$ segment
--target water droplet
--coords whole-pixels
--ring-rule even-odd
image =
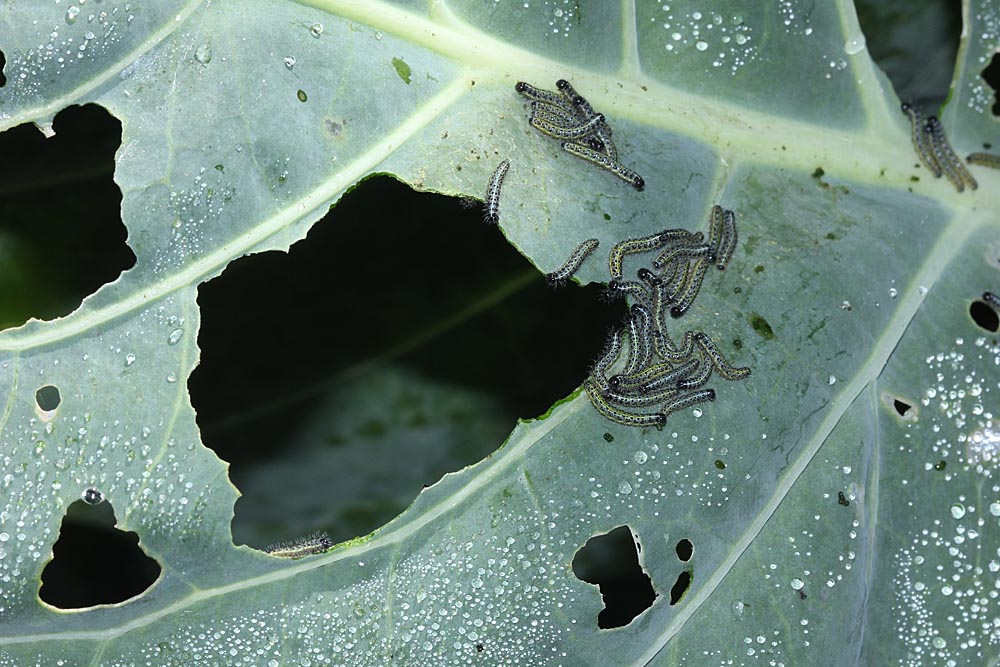
[[[949,585],[946,585],[941,588],[941,593],[946,596],[950,596],[953,592],[953,588]]]
[[[135,362],[136,358],[135,354],[131,353],[127,353],[125,357],[125,362],[126,366],[130,366]]]
[[[196,61],[204,65],[206,65],[211,62],[213,53],[209,44],[202,44],[197,47],[194,54]]]
[[[292,56],[286,56],[284,59],[284,64],[288,69],[292,69],[296,63],[296,59]]]
[[[935,637],[932,641],[933,646],[938,649],[942,649],[946,647],[946,642],[943,638],[939,637]]]
[[[708,47],[708,46],[707,42],[702,41],[698,41],[695,46],[698,51],[706,51]]]
[[[989,511],[991,515],[1000,517],[1000,502],[994,501],[989,506]]]
[[[5,532],[0,532],[0,543],[6,542],[8,541],[10,537],[9,533]]]
[[[311,26],[310,31],[313,37],[319,38],[324,31],[324,25],[320,23],[316,23]]]
[[[648,455],[643,450],[639,450],[635,452],[633,457],[635,462],[640,465],[645,463],[648,459]]]
[[[76,21],[80,12],[80,8],[75,5],[68,7],[66,14],[66,18],[67,22],[72,23]]]
[[[865,48],[866,44],[865,37],[861,34],[852,37],[845,42],[844,50],[846,54],[853,55],[859,52]]]
[[[960,519],[964,517],[966,512],[965,507],[961,504],[957,503],[952,505],[950,509],[951,515],[956,519]]]
[[[692,412],[693,416],[696,418],[700,418],[703,414],[703,413],[702,409],[698,408],[694,408]]]
[[[92,40],[95,38],[95,34],[91,31],[87,31],[84,36],[84,38],[88,40]]]
[[[90,487],[83,492],[81,496],[84,502],[91,505],[98,505],[104,501],[104,496],[102,492],[96,488]]]
[[[619,484],[618,489],[619,493],[623,495],[628,495],[632,493],[632,487],[630,483],[626,481],[624,481]]]
[[[889,293],[890,298],[896,298],[898,295],[898,290],[895,288],[890,288],[888,293]]]
[[[180,341],[184,334],[184,330],[182,328],[178,328],[171,331],[168,336],[168,341],[167,341],[169,345],[175,345]]]
[[[804,583],[801,579],[793,578],[790,583],[791,587],[795,590],[800,590],[804,587]]]
[[[849,311],[853,308],[850,302],[846,300],[844,300],[841,304],[841,309]]]
[[[731,608],[734,614],[738,618],[742,618],[745,608],[745,604],[742,600],[737,600],[732,603]]]
[[[177,377],[175,373],[171,373],[166,376],[167,383],[174,383],[177,381]]]
[[[836,383],[837,379],[834,375],[831,374],[828,379],[828,384],[832,386]]]

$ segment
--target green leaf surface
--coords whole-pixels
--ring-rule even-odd
[[[6,83],[0,90],[0,130],[30,122],[49,132],[55,112],[94,101],[123,121],[115,175],[135,265],[63,318],[0,332],[0,665],[791,665],[996,665],[1000,620],[996,597],[1000,556],[999,437],[994,428],[1000,345],[968,315],[971,301],[998,285],[997,175],[978,169],[979,189],[960,194],[919,167],[898,98],[870,57],[851,3],[639,2],[321,2],[58,3],[22,0],[0,9]],[[223,463],[202,441],[185,382],[198,362],[198,287],[243,255],[290,247],[349,189],[371,173],[390,173],[419,189],[478,198],[501,159],[511,160],[501,202],[501,231],[542,272],[552,271],[583,238],[599,238],[602,249],[577,274],[581,283],[608,281],[602,253],[620,240],[675,227],[700,229],[715,202],[737,212],[741,242],[730,267],[710,275],[682,326],[708,333],[728,358],[754,370],[742,383],[715,383],[716,401],[671,416],[664,430],[625,428],[601,418],[581,391],[559,400],[545,416],[517,424],[505,443],[483,441],[488,420],[438,424],[443,444],[466,440],[481,462],[440,478],[383,529],[295,562],[233,544],[231,523],[238,494]],[[163,574],[147,592],[124,603],[65,612],[39,601],[38,586],[67,509],[88,488],[101,489],[123,530],[134,531]],[[642,193],[570,155],[530,128],[516,80],[550,88],[567,77],[610,120],[623,162],[646,179]],[[982,0],[968,4],[945,126],[960,155],[999,140],[981,71],[1000,44],[998,8]],[[639,561],[659,596],[623,629],[598,629],[601,591],[574,575],[572,562],[589,538],[627,524],[641,547]],[[399,421],[402,460],[375,467],[364,455],[390,457],[387,441],[354,448],[343,485],[353,473],[392,489],[394,468],[413,455],[435,476],[453,459]],[[330,431],[379,404],[389,410],[400,376],[372,374],[298,428],[304,440]],[[255,483],[292,496],[327,459],[316,451]],[[460,395],[417,379],[414,385],[428,400],[489,405],[487,396]],[[60,388],[59,408],[42,410],[35,392],[46,384]],[[374,225],[362,252],[376,254],[387,241]],[[674,601],[670,590],[685,572],[691,585]],[[686,562],[674,549],[681,538],[694,545]]]

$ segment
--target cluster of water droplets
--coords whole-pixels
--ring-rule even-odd
[[[991,2],[972,2],[973,22],[979,29],[977,34],[970,37],[971,42],[982,44],[971,71],[981,72],[989,66],[996,52],[997,45],[1000,44],[1000,7]],[[981,76],[968,76],[966,84],[966,105],[978,113],[990,115],[996,93]]]
[[[650,17],[650,21],[660,26],[665,36],[664,47],[665,51],[672,54],[692,51],[703,52],[712,58],[711,65],[716,68],[727,66],[732,75],[757,58],[757,47],[753,39],[753,31],[740,13],[724,14],[717,12],[686,9],[675,9],[670,0],[658,0],[662,15]]]
[[[77,71],[78,64],[98,59],[116,45],[124,37],[124,31],[134,20],[130,4],[119,6],[103,6],[102,0],[77,0],[64,5],[62,0],[54,0],[55,8],[61,12],[59,18],[52,20],[47,29],[47,39],[19,54],[8,52],[8,62],[5,68],[15,95],[29,95],[37,93],[41,90],[40,86],[54,75]],[[45,19],[36,18],[33,25],[45,25]]]

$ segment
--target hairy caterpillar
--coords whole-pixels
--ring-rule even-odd
[[[325,532],[316,532],[294,541],[272,544],[265,548],[265,552],[276,557],[295,559],[327,551],[335,545]]]
[[[644,179],[635,172],[629,169],[616,160],[604,154],[582,145],[570,142],[564,142],[561,147],[571,154],[575,156],[593,163],[609,171],[620,179],[631,185],[638,191],[643,191],[645,184]]]
[[[489,179],[484,216],[485,221],[491,224],[498,224],[499,220],[499,203],[501,192],[502,183],[510,165],[508,160],[504,159],[499,164]]]
[[[584,384],[587,394],[597,411],[607,419],[626,426],[645,427],[651,426],[662,427],[666,421],[666,416],[660,412],[650,413],[634,413],[621,410],[610,404],[601,393],[594,382],[589,379]]]
[[[584,241],[575,248],[563,265],[554,271],[547,274],[546,278],[549,284],[553,286],[558,286],[562,285],[577,271],[579,267],[589,254],[595,250],[599,245],[598,239],[589,239]]]

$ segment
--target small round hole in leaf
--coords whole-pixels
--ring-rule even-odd
[[[45,385],[37,390],[35,396],[38,409],[44,412],[50,412],[56,410],[60,404],[61,400],[59,389],[52,385]]]
[[[975,323],[982,328],[992,332],[997,332],[1000,327],[1000,318],[995,310],[983,301],[977,300],[971,303],[969,309],[970,315]]]

